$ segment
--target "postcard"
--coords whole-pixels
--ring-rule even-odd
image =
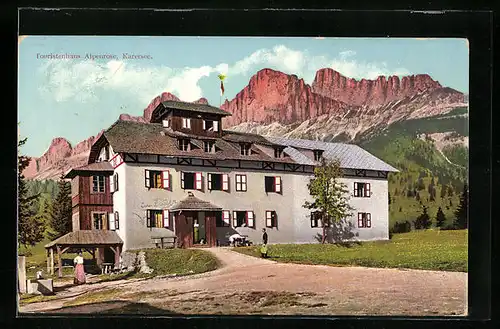
[[[60,313],[166,315],[390,315],[394,316],[467,315],[468,229],[468,125],[469,53],[467,39],[439,38],[217,37],[117,36],[27,36],[19,36],[18,101],[19,206],[18,227],[18,310],[20,314]]]

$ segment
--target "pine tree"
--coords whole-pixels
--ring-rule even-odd
[[[388,193],[388,203],[390,206],[391,202],[391,195],[389,191]]]
[[[442,185],[440,195],[441,199],[445,198],[447,193],[447,187],[446,185]]]
[[[418,191],[415,196],[415,199],[418,201],[420,201],[420,195]]]
[[[427,229],[431,227],[432,223],[428,214],[426,205],[425,207],[424,205],[423,208],[422,214],[420,214],[414,222],[415,229]]]
[[[71,186],[69,182],[64,181],[63,177],[61,177],[58,183],[59,191],[53,204],[50,218],[50,222],[51,232],[48,233],[48,237],[52,240],[56,239],[72,231],[72,211],[71,190]]]
[[[464,184],[463,192],[462,193],[460,197],[460,201],[458,207],[455,212],[454,226],[459,229],[466,229],[468,226],[467,219],[468,221],[468,188],[467,184]]]
[[[419,178],[417,184],[417,185],[418,190],[423,190],[425,189],[425,185],[423,179],[424,178]]]
[[[450,196],[451,198],[454,194],[453,186],[450,183],[447,188],[449,198]]]
[[[347,186],[339,180],[342,176],[342,171],[339,161],[329,161],[322,159],[321,166],[314,168],[314,176],[307,185],[309,192],[314,201],[312,202],[306,201],[303,205],[304,208],[315,210],[322,213],[323,228],[322,237],[322,243],[326,242],[327,227],[330,227],[339,222],[343,219],[350,216],[353,209],[349,203]]]
[[[18,243],[25,246],[27,248],[34,245],[43,239],[43,233],[45,230],[44,222],[35,216],[33,209],[33,205],[39,195],[35,195],[29,196],[25,178],[22,172],[29,164],[31,159],[22,155],[18,155]],[[26,143],[27,139],[26,138],[18,141],[18,149]]]
[[[433,185],[431,190],[430,191],[430,200],[431,202],[435,201],[436,193],[436,191],[434,185]]]
[[[442,228],[443,227],[446,220],[446,218],[443,211],[441,207],[439,207],[436,214],[436,227]]]

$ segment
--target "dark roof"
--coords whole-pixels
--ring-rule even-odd
[[[93,163],[79,167],[70,169],[64,177],[65,178],[72,178],[83,172],[94,172],[98,173],[105,172],[110,172],[112,173],[114,169],[110,163],[106,161],[102,161],[104,162],[99,162]]]
[[[222,210],[222,208],[211,203],[207,201],[202,200],[194,196],[192,192],[188,192],[188,196],[184,199],[178,202],[171,207],[170,208],[171,211],[178,211],[182,210],[187,211],[215,211]]]
[[[177,137],[188,137],[192,139],[194,144],[202,145],[193,140],[195,139],[199,140],[212,139],[205,137],[176,132],[168,128],[164,128],[161,123],[146,123],[127,121],[117,121],[103,134],[112,147],[115,153],[123,152],[126,153],[149,154],[184,157],[190,157],[204,159],[224,160],[228,159],[239,160],[247,160],[277,162],[296,163],[290,158],[275,158],[256,150],[259,154],[254,154],[247,156],[240,155],[239,143],[230,142],[231,138],[232,132],[225,132],[224,138],[211,138],[215,141],[216,153],[210,153],[204,152],[203,148],[195,149],[188,151],[180,151],[177,145]],[[250,137],[256,144],[260,141],[265,142],[265,139],[256,139],[255,135],[250,135]],[[265,145],[272,145],[268,140]],[[241,136],[241,132],[235,135]]]
[[[227,130],[223,132],[222,140],[223,139],[230,142],[239,143],[254,143],[271,146],[276,144],[271,142],[263,136],[255,134],[238,132],[232,131],[227,131]]]
[[[323,156],[328,159],[339,159],[343,168],[363,169],[396,172],[398,170],[356,145],[340,143],[331,143],[316,141],[278,137],[265,137],[261,135],[224,130],[221,137],[206,137],[174,131],[170,128],[164,128],[161,123],[147,123],[118,120],[109,128],[93,146],[89,161],[93,161],[98,151],[98,144],[104,144],[106,139],[116,153],[128,153],[161,155],[175,157],[186,157],[202,159],[223,160],[242,160],[297,164],[314,166],[320,164],[300,151],[307,150],[323,150]],[[187,151],[181,151],[176,144],[179,137],[188,137],[197,148]],[[286,156],[282,158],[275,158],[272,154],[268,155],[259,145],[269,147],[282,147]],[[204,153],[202,140],[211,139],[215,140],[216,153]],[[252,154],[247,156],[240,154],[240,143],[252,143]]]
[[[122,240],[115,231],[107,230],[80,230],[71,232],[45,245],[45,248],[49,248],[56,245],[67,246],[76,246],[107,245],[112,245],[123,244]]]
[[[185,102],[177,101],[165,101],[161,103],[165,108],[169,108],[197,112],[208,113],[220,115],[225,116],[231,116],[232,114],[219,108],[206,104],[201,104]]]

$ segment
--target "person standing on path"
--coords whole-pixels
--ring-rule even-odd
[[[86,280],[84,269],[84,261],[83,256],[81,250],[78,255],[74,258],[75,272],[74,283],[77,284],[83,284],[87,281]]]
[[[268,236],[265,228],[262,229],[263,234],[262,238],[263,244],[261,248],[261,257],[266,258],[268,257],[267,252],[267,250]]]

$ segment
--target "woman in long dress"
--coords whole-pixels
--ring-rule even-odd
[[[74,283],[77,284],[84,284],[86,281],[84,269],[84,260],[82,254],[82,252],[79,252],[78,256],[76,256],[74,260],[75,268],[75,274]]]

